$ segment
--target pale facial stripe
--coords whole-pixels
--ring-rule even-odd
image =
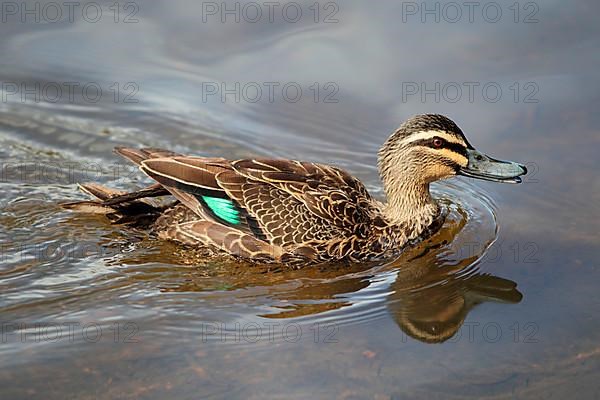
[[[469,160],[465,157],[455,152],[448,149],[430,149],[432,150],[437,154],[438,154],[446,158],[451,160],[457,164],[463,167],[467,165],[468,161]]]
[[[444,139],[448,142],[458,144],[465,146],[465,143],[460,139],[452,135],[442,131],[434,130],[424,131],[418,132],[409,136],[401,141],[401,145],[405,145],[415,141],[431,139],[435,137],[439,137]]]

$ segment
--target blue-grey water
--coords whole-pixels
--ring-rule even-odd
[[[0,399],[322,398],[326,399],[551,398],[596,398],[600,394],[599,235],[600,44],[597,2],[408,2],[386,1],[210,2],[141,0],[130,2],[2,2],[0,30],[0,188]],[[73,214],[57,204],[84,198],[76,182],[94,181],[126,191],[143,186],[149,180],[110,151],[115,145],[164,147],[184,153],[241,158],[257,156],[290,158],[332,163],[358,176],[374,196],[383,196],[376,168],[376,152],[388,135],[408,116],[427,112],[444,113],[457,122],[475,147],[495,157],[525,162],[530,170],[522,185],[502,185],[457,178],[435,184],[433,191],[449,214],[442,231],[392,262],[340,268],[292,270],[252,265],[226,258],[204,259],[201,253],[155,239],[147,233],[112,225],[102,216]]]

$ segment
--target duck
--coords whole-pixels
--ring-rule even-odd
[[[62,207],[73,210],[107,214],[113,222],[136,223],[142,220],[159,238],[259,262],[304,265],[346,261],[356,263],[380,259],[397,255],[405,248],[430,236],[443,225],[444,215],[439,204],[430,192],[430,183],[458,175],[501,183],[520,183],[527,172],[525,165],[515,162],[497,160],[478,151],[469,143],[461,129],[448,117],[438,114],[420,114],[407,119],[389,137],[378,152],[378,169],[385,195],[384,201],[370,195],[364,184],[347,172],[335,166],[305,161],[260,158],[232,160],[224,158],[184,155],[164,149],[116,147],[115,152],[137,165],[142,172],[154,181],[152,185],[133,192],[122,192],[93,183],[81,184],[80,189],[96,199],[66,203]],[[176,200],[166,205],[156,204],[154,197],[171,196]]]

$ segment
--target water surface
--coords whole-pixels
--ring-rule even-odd
[[[523,2],[517,20],[508,5],[494,24],[476,13],[474,22],[422,19],[397,2],[320,3],[316,23],[313,2],[298,2],[304,14],[296,23],[277,15],[254,22],[208,15],[204,2],[137,2],[133,9],[123,3],[116,23],[109,4],[101,3],[104,17],[95,23],[76,13],[73,21],[24,21],[7,14],[2,26],[1,52],[0,155],[2,160],[0,306],[2,327],[0,379],[2,398],[324,398],[531,398],[596,397],[599,364],[598,229],[600,182],[597,176],[599,40],[594,1],[568,5],[553,0],[528,9]],[[148,180],[110,151],[115,145],[165,147],[184,153],[235,158],[258,156],[291,158],[332,163],[357,175],[375,197],[383,196],[375,165],[377,149],[402,120],[422,112],[442,112],[456,121],[476,148],[497,157],[525,162],[531,171],[522,185],[501,185],[458,178],[436,184],[432,190],[449,214],[442,231],[391,262],[349,267],[291,269],[252,265],[223,258],[208,260],[199,252],[152,239],[147,233],[110,225],[104,217],[68,213],[57,203],[84,198],[75,183],[91,180],[124,190],[140,187]],[[71,99],[64,88],[78,83]],[[132,12],[136,22],[122,20]],[[500,87],[500,98],[490,91]]]

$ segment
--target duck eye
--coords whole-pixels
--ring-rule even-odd
[[[441,148],[443,144],[443,140],[439,138],[434,138],[433,141],[433,146],[436,148]]]

